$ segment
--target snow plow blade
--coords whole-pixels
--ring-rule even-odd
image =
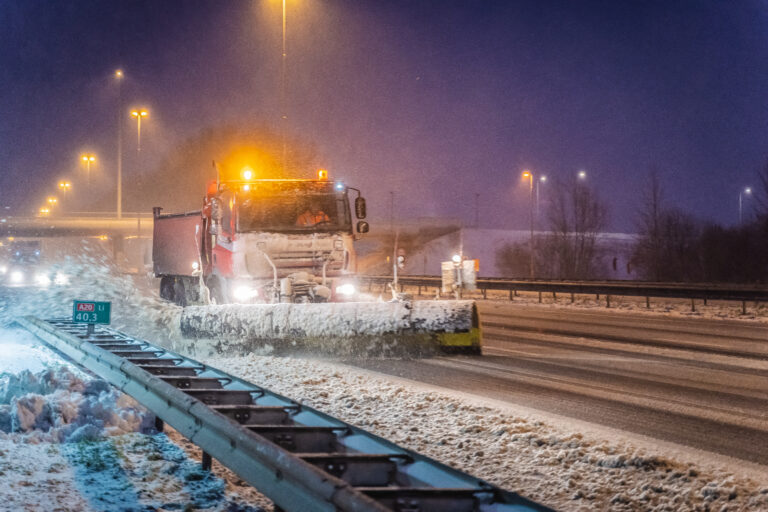
[[[459,301],[369,302],[295,304],[289,303],[267,304],[191,306],[184,308],[181,317],[181,332],[185,337],[221,339],[231,343],[265,342],[269,343],[280,342],[330,348],[353,348],[365,346],[366,341],[381,341],[406,347],[439,347],[445,350],[480,353],[481,333],[477,306],[473,300]]]

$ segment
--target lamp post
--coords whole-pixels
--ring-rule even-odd
[[[539,188],[541,184],[546,183],[548,177],[541,175],[536,182],[536,219],[538,223],[540,215],[540,197]]]
[[[60,190],[62,194],[62,209],[63,211],[63,206],[64,200],[72,186],[70,182],[65,180],[58,182],[58,187]]]
[[[739,225],[741,225],[743,221],[743,196],[746,195],[751,195],[752,191],[751,187],[745,187],[744,189],[740,191],[739,196]]]
[[[286,46],[286,30],[287,22],[286,17],[287,11],[286,4],[286,0],[282,0],[282,42],[281,65],[281,91],[280,96],[281,118],[282,159],[283,172],[286,171],[287,159],[286,132],[287,114],[286,109],[286,61],[287,57]]]
[[[587,176],[587,172],[584,170],[580,170],[579,172],[578,170],[577,177],[581,180],[586,180]]]
[[[116,214],[118,219],[122,218],[122,134],[123,112],[121,89],[122,80],[124,76],[122,69],[116,70],[114,75],[117,82],[118,96],[118,113],[117,148],[117,197]]]
[[[137,120],[137,153],[139,153],[141,148],[140,141],[141,143],[141,122],[142,118],[148,117],[148,110],[141,108],[143,109],[135,109],[131,111],[131,116]]]
[[[91,164],[95,163],[96,159],[95,155],[89,154],[83,154],[80,159],[85,163],[87,172],[87,186],[89,194],[91,190],[91,181],[90,176]]]
[[[533,279],[535,275],[534,262],[534,197],[533,193],[534,189],[534,177],[532,171],[525,170],[522,175],[523,178],[529,181],[529,195],[530,217],[530,228],[529,251],[530,255],[529,262],[530,278]]]

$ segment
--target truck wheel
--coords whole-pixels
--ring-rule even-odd
[[[226,303],[222,287],[220,282],[215,276],[209,280],[207,284],[210,294],[210,298],[213,303],[218,305]]]
[[[160,297],[165,300],[174,301],[174,279],[167,276],[161,277],[160,288]]]
[[[187,305],[187,299],[185,287],[183,279],[175,279],[173,284],[174,302],[178,305],[183,307]]]

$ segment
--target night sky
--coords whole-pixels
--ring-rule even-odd
[[[756,183],[755,175],[768,157],[768,1],[504,1],[288,0],[288,128],[293,135],[312,144],[332,175],[364,190],[374,223],[389,219],[389,190],[396,191],[397,217],[454,216],[473,223],[475,194],[480,193],[480,224],[487,227],[526,228],[527,191],[520,179],[522,169],[565,179],[582,169],[610,206],[610,230],[632,231],[648,171],[657,169],[671,203],[703,219],[732,225],[737,219],[739,189]],[[254,123],[279,129],[281,1],[88,1],[0,0],[0,202],[19,214],[34,212],[63,176],[80,184],[85,178],[77,157],[85,150],[99,154],[94,190],[111,197],[115,170],[117,106],[114,69],[125,70],[122,92],[126,108],[145,105],[152,114],[142,126],[142,162],[150,169],[178,144],[207,128],[230,123]],[[128,181],[136,162],[135,122],[126,116],[124,125],[125,173]]]

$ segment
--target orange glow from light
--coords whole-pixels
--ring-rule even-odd
[[[325,169],[318,169],[317,174],[319,180],[327,180],[328,178],[328,171]]]
[[[43,208],[40,208],[39,213],[42,215],[46,215],[50,213],[50,212],[49,208],[45,207],[41,207]]]
[[[248,166],[244,167],[241,173],[243,179],[246,180],[252,180],[254,176],[254,172],[252,168]]]
[[[58,201],[56,197],[48,197],[47,200],[48,203],[52,205],[55,205]]]
[[[530,171],[525,171],[522,173],[522,177],[527,179],[531,177],[531,175]]]
[[[242,187],[242,190],[247,192],[250,191],[250,185],[247,184]]]

